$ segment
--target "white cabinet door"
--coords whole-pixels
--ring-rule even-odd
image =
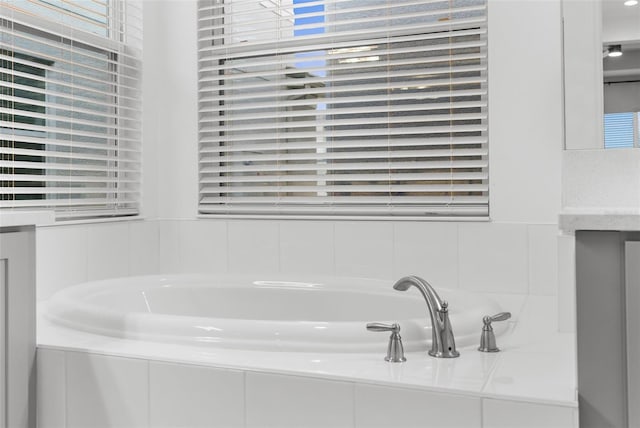
[[[2,370],[1,374],[2,380],[0,427],[25,428],[35,427],[35,274],[35,257],[34,228],[26,230],[0,233],[0,313],[0,338],[1,344],[0,355]]]

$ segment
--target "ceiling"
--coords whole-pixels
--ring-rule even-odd
[[[624,46],[631,45],[637,45],[640,49],[640,4],[633,6],[624,6],[624,0],[602,0],[603,6],[603,43],[607,44],[614,43],[620,43]]]

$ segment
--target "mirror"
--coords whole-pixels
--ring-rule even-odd
[[[633,4],[635,0],[562,0],[564,68],[565,108],[565,149],[602,149],[606,147],[638,147],[640,99],[640,49],[640,4]],[[617,50],[618,45],[623,55],[616,57],[604,56],[611,50]],[[605,145],[605,127],[607,131],[607,145]]]
[[[640,3],[636,0],[603,0],[602,7],[603,90],[604,130],[604,149],[619,148],[640,147]]]

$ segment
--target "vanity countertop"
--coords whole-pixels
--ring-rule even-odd
[[[582,211],[578,212],[566,211],[559,216],[559,228],[566,233],[573,233],[578,230],[622,231],[640,231],[640,209],[635,212],[626,210],[622,211],[611,210],[609,211]]]
[[[0,228],[7,227],[18,227],[23,226],[44,225],[54,223],[54,216],[53,211],[41,210],[36,211],[34,210],[29,211],[21,210],[12,210],[8,211],[0,211]]]

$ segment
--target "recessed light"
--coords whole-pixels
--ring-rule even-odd
[[[610,45],[607,50],[608,53],[606,54],[610,57],[618,57],[622,55],[622,52],[621,45]]]
[[[625,6],[634,6],[639,4],[638,0],[626,0],[624,3]]]

